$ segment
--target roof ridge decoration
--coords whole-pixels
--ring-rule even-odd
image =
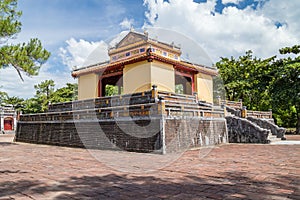
[[[142,41],[147,41],[148,39],[148,37],[145,37],[147,36],[141,33],[136,32],[132,30],[116,45],[115,49],[120,48],[128,45],[131,44]]]

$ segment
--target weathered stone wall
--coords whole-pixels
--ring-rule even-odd
[[[160,123],[160,119],[151,119],[152,127],[154,130],[150,131],[148,125],[150,120],[144,119],[133,120],[130,118],[124,118],[120,120],[89,120],[67,121],[44,121],[20,122],[19,121],[15,139],[18,142],[23,142],[45,144],[65,146],[99,149],[109,149],[142,152],[146,152],[161,151],[162,144],[161,140]],[[130,127],[128,122],[132,123]]]
[[[235,116],[226,116],[227,125],[228,131],[229,142],[234,143],[268,143],[268,135],[270,134],[270,130],[264,129],[260,127],[256,124],[246,119],[237,117]]]
[[[287,129],[279,127],[274,123],[273,119],[262,119],[251,117],[247,117],[248,120],[251,121],[256,124],[262,128],[267,129],[271,131],[272,135],[276,135],[278,139],[279,138],[284,138],[286,130]]]
[[[169,118],[165,119],[165,139],[166,151],[167,153],[172,152],[176,152],[185,150],[194,147],[206,146],[219,144],[228,142],[228,137],[226,129],[226,123],[225,119],[196,118],[190,117],[192,118],[180,118]]]
[[[66,121],[45,121],[19,122],[15,139],[18,142],[45,144],[93,149],[99,149],[122,150],[140,152],[151,152],[162,153],[179,152],[195,147],[220,144],[228,142],[228,137],[226,129],[226,121],[221,119],[189,118],[184,117],[170,118],[155,117],[142,119],[123,118],[112,120],[88,120]],[[163,140],[165,140],[165,152],[163,152]]]

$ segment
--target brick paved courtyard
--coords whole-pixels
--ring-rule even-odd
[[[251,144],[233,144],[223,145],[212,148],[204,148],[188,151],[181,155],[155,155],[105,151],[89,151],[82,149],[60,147],[19,143],[11,143],[11,135],[0,135],[0,199],[150,199],[254,199],[300,199],[300,136],[288,136],[288,140],[298,140],[298,144],[259,145]]]

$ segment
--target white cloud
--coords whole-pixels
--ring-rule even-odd
[[[130,19],[124,18],[122,22],[118,25],[122,26],[120,27],[124,29],[129,29],[133,26],[134,22],[134,19]]]
[[[254,54],[259,57],[268,57],[276,54],[281,47],[294,45],[300,43],[300,35],[298,19],[300,15],[295,8],[300,6],[300,1],[284,1],[284,3],[278,0],[266,2],[263,7],[255,10],[249,6],[242,10],[235,7],[225,7],[222,14],[215,12],[216,0],[209,0],[205,3],[196,3],[191,0],[169,0],[169,2],[161,0],[145,0],[144,3],[149,9],[145,14],[150,24],[145,24],[144,27],[162,27],[180,32],[185,35],[192,38],[200,44],[208,53],[215,63],[220,57],[239,56],[249,49],[253,50]],[[279,29],[274,25],[276,21],[284,23]]]
[[[242,0],[222,0],[222,3],[225,4],[231,3],[235,4],[239,4],[237,3],[244,1]]]
[[[77,82],[71,77],[71,72],[49,72],[49,68],[50,66],[46,64],[46,65],[42,66],[38,76],[34,76],[30,77],[23,75],[24,81],[21,81],[16,71],[13,67],[10,67],[3,69],[0,70],[0,86],[1,86],[0,90],[8,93],[9,96],[17,96],[21,98],[30,98],[34,96],[35,92],[34,85],[41,83],[43,81],[51,79],[54,80],[55,84],[56,84],[55,89],[59,88],[64,87],[66,83],[73,83]]]
[[[97,42],[89,42],[81,39],[77,41],[73,38],[66,41],[67,46],[59,48],[59,55],[62,59],[64,65],[62,66],[60,70],[54,70],[54,67],[47,64],[42,66],[38,76],[27,77],[27,76],[23,74],[24,82],[22,82],[14,68],[11,67],[0,70],[0,90],[7,92],[9,96],[18,96],[24,98],[30,98],[34,96],[35,92],[34,85],[41,83],[43,81],[51,79],[55,82],[57,88],[64,87],[66,83],[74,83],[77,81],[72,78],[71,73],[72,67],[76,66],[80,67],[89,65],[108,60],[107,48],[107,44],[103,41]]]
[[[63,47],[60,48],[60,56],[62,59],[64,64],[66,65],[71,69],[75,66],[80,67],[89,65],[105,61],[109,59],[107,52],[107,48],[108,48],[107,44],[103,41],[95,42],[89,42],[82,39],[78,40],[78,41],[73,38],[70,39],[66,41],[67,45],[65,48]]]

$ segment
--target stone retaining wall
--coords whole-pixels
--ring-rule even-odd
[[[67,121],[58,121],[54,122],[52,121],[20,122],[17,129],[15,139],[16,142],[23,142],[54,145],[74,147],[79,147],[93,149],[102,149],[121,150],[141,152],[148,152],[161,151],[162,144],[160,126],[160,119],[151,119],[152,126],[148,128],[149,120],[145,119],[140,119],[132,121],[130,118],[124,118],[119,120],[89,120]],[[152,127],[153,130],[148,129]]]
[[[165,139],[166,151],[167,153],[172,152],[184,151],[190,148],[204,146],[210,146],[219,144],[224,143],[228,143],[228,137],[226,125],[226,119],[197,118],[167,118],[165,121]]]
[[[229,142],[232,143],[269,143],[268,136],[270,134],[270,130],[264,129],[260,127],[256,124],[244,118],[240,118],[235,116],[226,116],[228,131]]]
[[[22,115],[18,124],[16,134],[16,141],[45,144],[100,149],[110,149],[143,152],[152,152],[163,153],[183,151],[191,147],[195,147],[209,145],[213,145],[227,142],[226,122],[224,118],[224,110],[218,107],[211,106],[199,105],[195,96],[187,95],[181,95],[154,90],[126,95],[121,95],[110,97],[101,97],[94,99],[90,99],[65,103],[55,104],[49,106],[49,112],[45,113]]]
[[[165,153],[176,152],[181,152],[192,147],[196,147],[219,144],[228,142],[228,137],[226,129],[226,121],[222,119],[188,118],[184,117],[166,118],[163,115],[150,118],[140,118],[136,119],[130,118],[116,118],[113,120],[73,120],[65,121],[29,121],[19,122],[15,138],[15,142],[22,142],[44,144],[95,149],[101,149],[120,150],[140,152]]]

